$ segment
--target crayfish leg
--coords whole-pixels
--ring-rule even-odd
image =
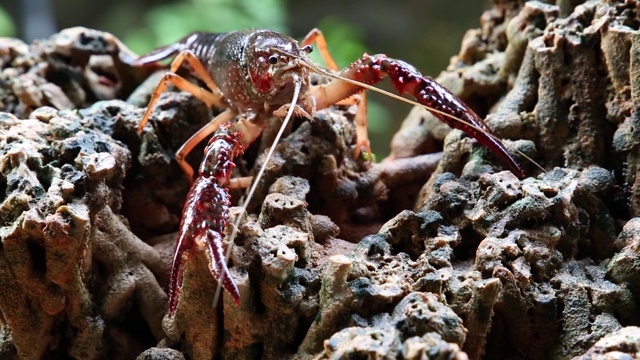
[[[166,90],[169,83],[171,83],[182,90],[188,92],[205,103],[210,107],[220,107],[224,106],[222,99],[223,98],[211,76],[206,70],[200,60],[189,50],[183,50],[176,56],[171,65],[170,71],[163,76],[153,93],[146,111],[137,128],[138,133],[140,133],[148,121],[151,113],[161,94]],[[210,90],[198,86],[190,82],[184,78],[175,73],[182,65],[183,61],[187,61],[198,77],[202,79]]]
[[[182,217],[174,254],[170,277],[169,291],[169,312],[171,316],[175,312],[182,286],[182,278],[184,265],[189,256],[189,252],[198,249],[207,251],[210,259],[210,270],[215,279],[221,280],[223,286],[232,296],[234,300],[239,301],[239,292],[232,278],[224,257],[223,233],[229,217],[230,197],[226,188],[218,183],[219,179],[214,176],[201,176],[196,179],[191,188],[184,206]]]
[[[230,109],[228,109],[217,116],[191,136],[176,152],[176,160],[185,173],[187,177],[192,182],[194,178],[194,172],[192,168],[185,159],[194,147],[207,137],[219,129],[221,125],[225,124],[232,120],[236,113]]]
[[[367,110],[366,93],[362,92],[346,98],[339,99],[333,103],[340,105],[357,105],[356,114],[354,120],[356,127],[356,145],[354,153],[354,158],[358,158],[363,148],[368,156],[368,159],[372,159],[373,157],[368,136],[367,123]],[[316,44],[320,53],[328,68],[336,73],[339,69],[328,49],[326,39],[320,29],[314,28],[304,38],[301,43],[301,47],[309,45]]]
[[[182,90],[190,93],[207,104],[209,106],[217,106],[222,104],[220,98],[211,92],[192,83],[180,76],[174,73],[167,73],[164,74],[152,95],[146,111],[137,128],[138,133],[140,133],[150,118],[151,113],[162,93],[166,90],[169,83],[171,83]]]
[[[369,160],[373,159],[373,154],[370,148],[370,142],[368,136],[368,127],[367,108],[366,93],[362,92],[351,97],[355,99],[357,107],[356,113],[354,118],[354,122],[356,127],[356,146],[354,156],[357,159],[361,151],[364,148]]]
[[[320,53],[328,68],[333,71],[338,71],[339,67],[338,66],[329,52],[326,40],[322,32],[319,29],[315,28],[308,33],[302,41],[300,45],[301,48],[308,45],[317,44]]]
[[[253,181],[254,177],[252,176],[248,176],[244,177],[239,177],[230,179],[228,184],[228,188],[231,189],[237,189],[248,188],[251,184]]]
[[[208,93],[207,95],[208,99],[200,99],[210,107],[215,106],[221,107],[223,104],[221,100],[222,96],[210,73],[205,68],[201,60],[190,50],[182,50],[171,63],[170,72],[172,73],[176,73],[182,65],[183,61],[186,61],[197,76],[200,79],[207,85],[212,96],[210,98]],[[196,97],[198,95],[191,93]]]

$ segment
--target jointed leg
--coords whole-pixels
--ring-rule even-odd
[[[372,154],[368,137],[367,126],[366,95],[365,91],[358,94],[354,94],[348,98],[339,100],[334,104],[343,105],[350,105],[354,104],[357,106],[356,115],[354,121],[356,125],[356,147],[354,156],[358,158],[363,146],[370,159]],[[321,55],[326,63],[328,68],[333,71],[338,71],[339,68],[329,53],[325,37],[319,29],[314,28],[302,41],[301,46],[311,45],[315,42]],[[322,88],[317,90],[322,91]]]
[[[326,40],[322,32],[318,29],[314,27],[305,37],[302,41],[300,47],[303,47],[307,45],[311,45],[315,42],[318,47],[318,49],[328,68],[333,71],[338,71],[339,67],[338,66],[333,59],[328,50]]]
[[[170,82],[180,89],[190,93],[202,101],[210,107],[216,106],[219,107],[223,106],[222,97],[215,83],[200,61],[191,51],[187,50],[179,53],[173,61],[171,65],[170,72],[164,75],[153,93],[150,102],[144,115],[137,128],[140,133],[148,121],[152,110],[160,96],[166,89]],[[200,87],[192,83],[175,73],[182,65],[183,61],[187,61],[198,77],[204,81],[211,91]]]
[[[337,105],[356,105],[357,107],[354,122],[356,126],[356,146],[354,154],[354,158],[358,158],[363,147],[364,147],[365,152],[371,160],[373,155],[370,147],[370,143],[368,138],[367,125],[368,124],[367,117],[367,110],[366,93],[362,92],[335,103]]]
[[[221,106],[223,105],[221,101],[222,96],[218,88],[210,74],[204,67],[202,63],[191,50],[185,50],[180,52],[172,62],[170,69],[170,73],[176,73],[181,66],[183,61],[187,62],[195,73],[207,86],[212,94],[216,97],[217,103],[207,104],[210,106]],[[202,100],[206,103],[208,101]]]
[[[176,160],[186,174],[190,181],[194,181],[194,172],[192,167],[186,162],[185,158],[197,144],[199,144],[202,140],[216,131],[221,125],[231,121],[236,114],[232,110],[228,109],[217,116],[194,134],[180,147],[176,153]]]

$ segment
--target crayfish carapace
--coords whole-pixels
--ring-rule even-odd
[[[523,171],[478,115],[448,90],[431,78],[424,76],[409,64],[383,55],[365,55],[341,71],[328,53],[322,32],[314,29],[301,43],[281,33],[259,29],[214,34],[198,32],[191,34],[175,44],[159,48],[137,59],[134,64],[141,65],[150,64],[177,54],[168,73],[164,75],[152,96],[149,106],[138,127],[139,132],[144,127],[158,98],[170,83],[192,94],[210,106],[228,108],[191,137],[177,152],[176,160],[192,180],[194,171],[184,158],[203,138],[213,134],[205,149],[205,154],[184,206],[170,277],[169,292],[169,315],[175,312],[181,287],[182,270],[190,249],[199,248],[208,250],[212,274],[238,303],[240,294],[227,267],[223,247],[223,233],[229,217],[230,197],[228,187],[246,186],[246,181],[230,178],[234,164],[234,158],[242,153],[261,133],[273,116],[288,120],[293,114],[310,118],[315,111],[337,104],[356,104],[356,157],[361,149],[370,152],[366,128],[366,103],[363,91],[388,76],[399,94],[410,96],[441,120],[454,128],[460,129],[494,152],[518,177],[524,177]],[[200,87],[177,75],[176,72],[185,60],[192,70],[207,86],[208,90]],[[312,63],[307,56],[313,43],[317,44],[322,55],[331,71],[321,69]],[[316,73],[332,78],[328,84],[310,85],[310,73]]]

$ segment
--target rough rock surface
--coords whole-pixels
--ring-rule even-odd
[[[190,253],[175,316],[166,316],[166,286],[175,235],[189,183],[173,159],[174,151],[216,113],[188,94],[170,90],[161,97],[150,123],[139,136],[135,129],[161,72],[129,65],[134,55],[110,34],[82,28],[69,29],[30,46],[15,39],[0,39],[0,240],[0,358],[151,359],[263,358],[330,359],[601,359],[638,357],[640,277],[640,189],[638,177],[639,32],[640,4],[635,1],[545,1],[493,0],[493,8],[481,15],[481,28],[467,32],[460,53],[438,79],[482,115],[497,135],[522,153],[514,155],[531,176],[523,180],[504,170],[492,154],[459,131],[449,131],[421,109],[414,109],[392,143],[392,155],[377,165],[353,157],[355,138],[352,107],[336,107],[316,113],[312,122],[298,118],[268,164],[247,211],[232,207],[230,223],[243,214],[230,249],[230,269],[242,296],[238,306],[226,293],[216,307],[212,303],[216,289],[205,252]],[[273,132],[269,131],[237,161],[237,175],[248,176],[261,166]],[[195,167],[201,159],[202,144],[186,158]],[[546,171],[537,168],[523,156],[533,157]],[[235,202],[244,193],[233,190]]]

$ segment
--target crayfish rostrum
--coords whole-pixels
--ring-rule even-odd
[[[355,156],[363,149],[370,154],[367,131],[365,90],[388,76],[400,95],[408,95],[451,127],[460,129],[494,152],[520,178],[525,174],[500,141],[495,138],[479,116],[452,93],[434,80],[422,74],[409,64],[383,55],[365,55],[341,71],[328,53],[323,34],[315,29],[299,43],[292,38],[273,31],[258,28],[225,33],[193,33],[174,44],[159,48],[137,59],[134,64],[141,65],[151,64],[177,54],[171,65],[170,72],[165,74],[153,94],[147,110],[138,127],[139,132],[145,126],[160,95],[170,83],[192,94],[210,106],[226,109],[191,137],[176,153],[176,159],[191,180],[194,176],[194,171],[184,158],[193,148],[206,137],[213,134],[206,147],[204,156],[185,203],[174,254],[169,287],[169,315],[175,312],[181,288],[182,270],[190,249],[203,248],[208,251],[212,273],[238,303],[240,294],[227,267],[223,249],[223,233],[229,217],[230,196],[227,188],[247,186],[247,179],[231,179],[233,162],[263,131],[273,116],[287,120],[292,114],[309,118],[318,110],[337,104],[357,104],[355,120],[357,138]],[[175,74],[185,60],[191,69],[209,88],[202,88]],[[313,64],[307,56],[315,42],[330,71],[322,69]],[[332,78],[328,84],[310,85],[310,73],[316,73]]]

